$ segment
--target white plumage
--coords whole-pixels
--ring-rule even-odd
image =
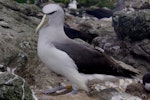
[[[144,88],[148,91],[150,91],[150,83],[145,83]]]
[[[71,9],[77,9],[77,1],[75,0],[71,0],[69,4],[68,3],[68,8]]]
[[[43,12],[47,14],[48,13],[50,13],[54,11],[58,11],[58,15],[56,14],[52,15],[55,19],[51,19],[51,22],[46,23],[48,24],[47,27],[42,28],[39,32],[38,46],[37,51],[38,49],[38,55],[42,61],[44,63],[53,71],[64,76],[70,81],[74,88],[79,89],[85,90],[88,91],[88,89],[86,85],[86,80],[81,76],[77,70],[77,67],[72,59],[64,52],[60,50],[55,48],[55,46],[50,42],[57,41],[63,41],[63,39],[63,37],[66,38],[65,34],[63,30],[63,17],[59,16],[59,14],[63,14],[63,11],[58,5],[54,4],[49,4],[43,8]],[[53,21],[55,20],[56,22],[57,18],[55,17],[56,15],[61,19],[62,19],[60,23],[59,21],[59,25],[54,22],[56,25],[57,26],[53,25]],[[57,38],[59,34],[59,37],[62,37],[62,38],[58,39]],[[51,17],[52,16],[48,16],[46,17]],[[62,13],[59,13],[60,12]]]

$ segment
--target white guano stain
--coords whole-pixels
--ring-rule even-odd
[[[38,99],[35,94],[36,93],[32,90],[31,89],[32,93],[32,98],[33,96],[34,100],[38,100]]]
[[[25,89],[24,91],[25,85],[25,80],[23,78],[22,90],[22,100],[24,100],[25,96]]]

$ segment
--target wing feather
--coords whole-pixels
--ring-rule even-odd
[[[95,49],[88,47],[73,41],[68,41],[60,43],[55,42],[53,43],[55,47],[65,52],[74,60],[76,65],[77,65],[78,69],[79,72],[89,74],[105,74],[121,76],[128,76],[135,75],[136,73],[131,71],[131,70],[124,69],[123,67],[122,67],[107,55],[103,52],[100,52]]]

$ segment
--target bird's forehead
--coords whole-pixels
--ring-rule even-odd
[[[47,14],[53,12],[53,11],[57,11],[59,9],[59,5],[55,4],[47,4],[49,5],[45,5],[42,10],[43,12],[43,13]]]

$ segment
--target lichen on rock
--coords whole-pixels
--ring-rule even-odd
[[[33,95],[32,97],[32,93],[28,85],[27,84],[24,79],[14,74],[11,74],[7,72],[1,72],[0,75],[0,99],[3,100],[34,100]]]

